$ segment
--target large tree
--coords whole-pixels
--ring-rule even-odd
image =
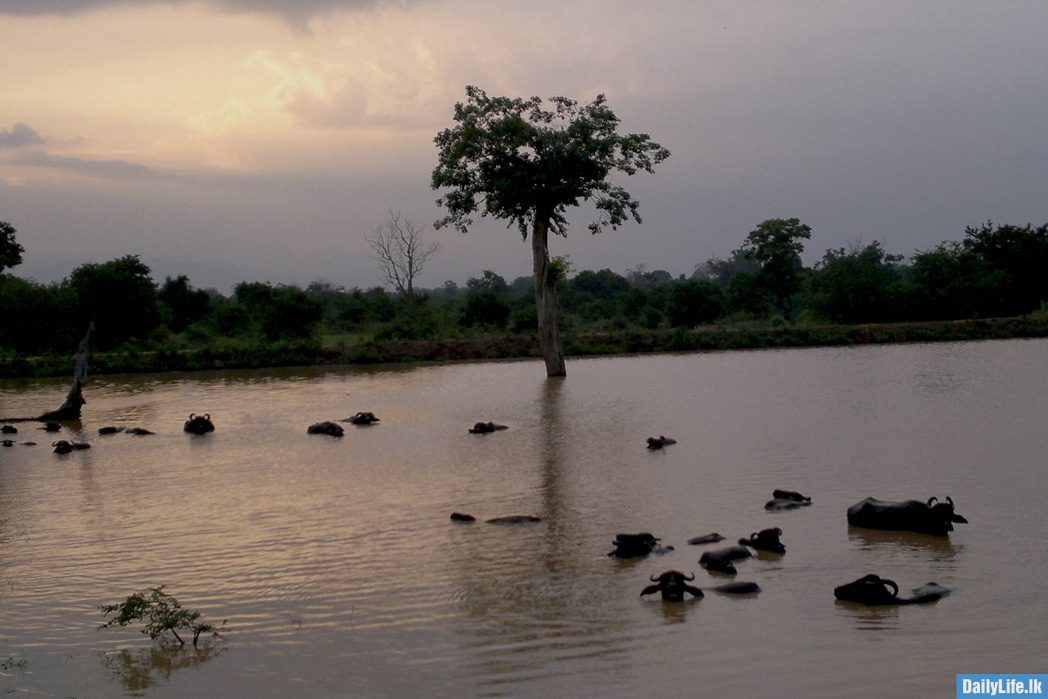
[[[17,231],[12,225],[4,221],[0,221],[0,274],[6,269],[12,268],[22,263],[22,254],[24,251],[24,247],[16,241],[15,235]]]
[[[566,210],[592,199],[599,216],[588,228],[595,234],[608,224],[614,229],[631,217],[639,223],[638,202],[623,188],[608,179],[616,171],[631,175],[641,170],[653,173],[653,167],[671,153],[644,134],[617,134],[619,120],[601,95],[585,106],[564,97],[549,98],[554,110],[543,110],[541,98],[488,97],[481,88],[466,87],[468,101],[455,105],[454,118],[458,125],[438,133],[439,162],[432,175],[433,189],[450,189],[436,201],[449,212],[436,226],[452,225],[464,233],[473,222],[474,213],[515,222],[525,240],[531,233],[539,340],[549,377],[566,375],[557,323],[557,274],[548,254],[548,233],[567,235]]]
[[[794,311],[793,297],[800,289],[804,270],[800,255],[803,250],[802,240],[811,238],[811,229],[796,218],[784,219],[769,219],[764,221],[748,234],[743,250],[760,265],[756,280],[769,296],[776,309],[787,319],[791,319]]]

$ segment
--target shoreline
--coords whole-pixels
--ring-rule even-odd
[[[574,357],[693,351],[722,351],[771,348],[810,347],[1048,337],[1048,318],[1030,316],[944,321],[842,325],[741,324],[683,329],[636,330],[613,333],[565,334],[563,340],[565,356]],[[542,357],[534,335],[517,335],[470,339],[396,340],[325,346],[318,341],[261,344],[250,347],[220,349],[207,347],[192,350],[89,353],[88,363],[93,375],[275,368],[279,367],[469,361]],[[0,361],[0,379],[41,378],[67,376],[74,372],[74,357],[49,355],[29,358],[18,357]]]

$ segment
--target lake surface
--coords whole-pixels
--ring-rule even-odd
[[[0,696],[435,697],[660,696],[951,697],[957,673],[1042,673],[1048,668],[1048,525],[1048,340],[1007,341],[572,359],[566,379],[546,380],[541,361],[98,378],[88,385],[82,421],[55,437],[22,422],[15,438],[40,444],[0,449]],[[703,570],[689,538],[716,531],[733,540],[776,525],[788,552],[740,562],[737,579],[758,582],[761,594],[670,603],[638,595],[653,576],[671,568],[694,574],[702,588],[728,581]],[[218,645],[197,651],[155,647],[135,628],[100,630],[100,607],[157,584],[212,622],[227,619],[229,631]],[[903,499],[950,496],[966,519],[949,538],[849,529],[844,511],[861,498]],[[832,588],[871,572],[893,579],[905,590],[933,580],[957,591],[935,604],[872,609],[836,602]],[[62,403],[69,381],[0,382],[0,417],[37,414]],[[625,562],[607,557],[615,533],[650,531],[674,552]],[[382,422],[335,438],[305,434],[310,423],[344,418],[372,410]],[[798,490],[814,498],[809,508],[769,514],[763,507],[775,487]],[[218,429],[202,438],[182,432],[190,412],[210,414]],[[93,449],[56,456],[48,445],[56,438],[90,441]],[[513,513],[539,516],[540,523],[501,527],[483,520]],[[104,425],[145,426],[155,436],[97,435]],[[507,431],[474,436],[466,428],[488,419],[510,426]],[[679,440],[660,452],[645,449],[645,438],[662,434]],[[452,511],[474,514],[477,523],[453,523]]]

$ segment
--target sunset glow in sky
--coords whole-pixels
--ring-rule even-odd
[[[968,225],[1048,223],[1048,44],[1043,40],[1048,4],[1038,0],[998,3],[979,0],[860,2],[537,0],[525,3],[484,0],[199,0],[195,2],[0,0],[0,220],[11,222],[27,252],[16,274],[45,281],[63,278],[79,263],[138,253],[158,278],[186,272],[196,286],[215,286],[226,294],[238,280],[304,284],[317,279],[366,288],[381,283],[363,235],[383,222],[391,209],[431,226],[426,235],[443,246],[418,283],[425,288],[494,270],[509,279],[530,273],[530,251],[513,227],[484,218],[466,235],[430,225],[441,215],[428,181],[436,161],[435,134],[452,125],[452,109],[472,83],[492,95],[592,98],[603,92],[626,132],[646,132],[674,154],[655,171],[623,182],[640,201],[644,222],[592,237],[585,228],[593,209],[581,207],[567,238],[551,240],[551,254],[569,254],[576,269],[625,271],[639,265],[685,275],[710,257],[727,257],[759,222],[772,217],[798,217],[813,229],[804,258],[811,264],[828,249],[880,240],[891,253],[906,254],[962,237]]]

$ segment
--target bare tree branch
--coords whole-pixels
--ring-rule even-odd
[[[414,298],[414,281],[425,265],[440,248],[440,243],[426,243],[424,236],[425,228],[412,219],[406,217],[400,212],[389,211],[389,219],[364,236],[365,240],[370,244],[374,256],[387,283],[410,300]]]

